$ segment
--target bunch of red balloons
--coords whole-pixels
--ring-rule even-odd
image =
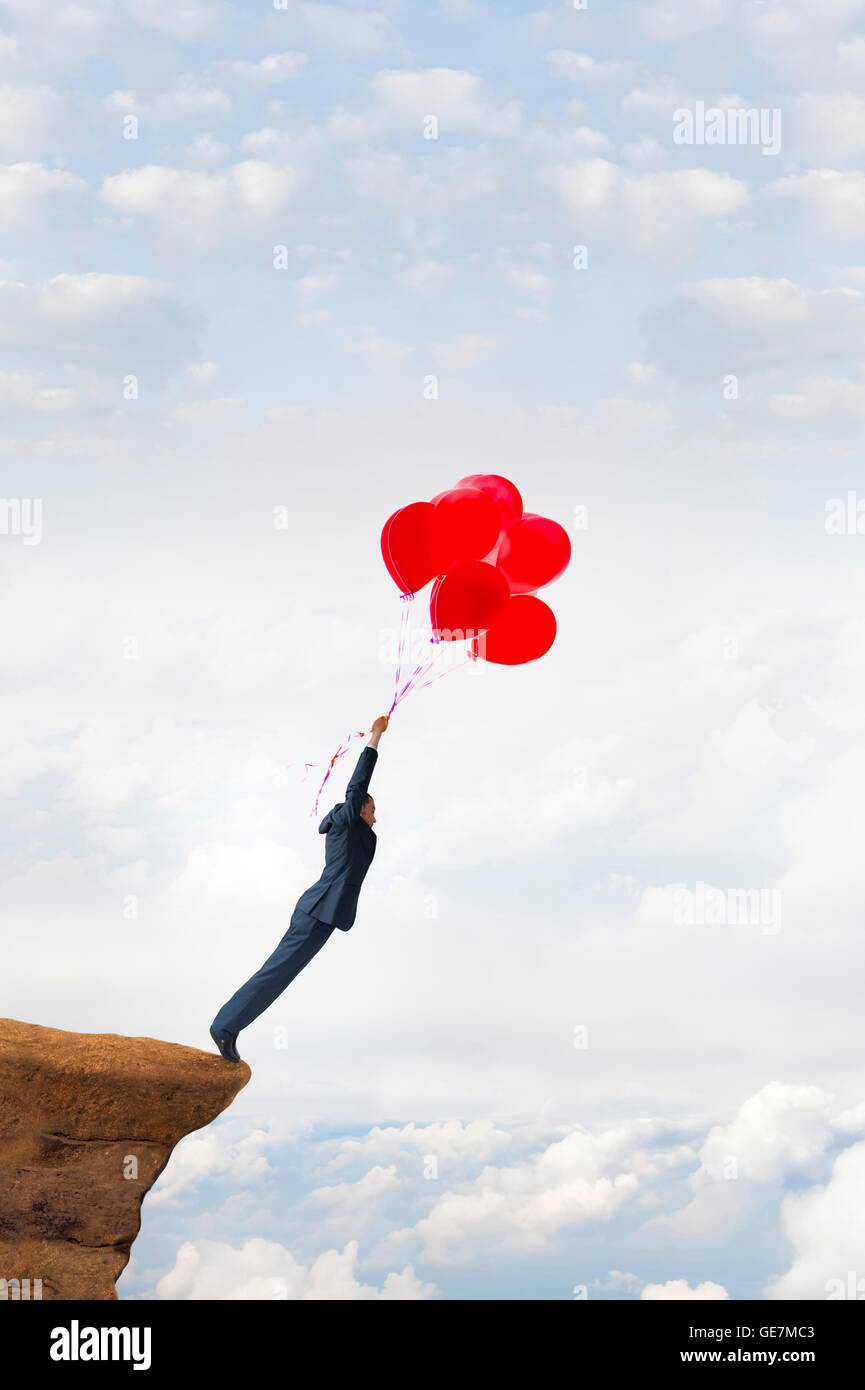
[[[554,520],[523,511],[522,498],[514,483],[496,474],[474,474],[460,480],[455,487],[437,495],[429,502],[414,502],[394,512],[383,528],[381,542],[384,564],[404,595],[413,595],[433,579],[429,616],[437,640],[471,640],[472,654],[498,664],[515,665],[533,661],[548,652],[556,636],[556,619],[550,607],[535,595],[537,590],[558,578],[569,564],[571,549],[568,533]]]

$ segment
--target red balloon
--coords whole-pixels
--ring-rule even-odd
[[[473,640],[472,653],[494,664],[511,665],[526,664],[544,655],[553,644],[556,634],[556,619],[551,609],[541,600],[531,595],[522,594],[510,597],[501,615],[487,631]]]
[[[504,609],[509,600],[508,584],[504,577],[494,566],[479,560],[458,562],[445,576],[436,580],[431,592],[430,615],[434,636],[440,640],[465,640],[489,627]]]
[[[434,508],[429,502],[416,502],[398,510],[386,522],[381,535],[382,554],[387,569],[403,593],[413,593],[424,587],[437,572],[431,549],[431,525]]]
[[[431,545],[436,574],[443,575],[460,561],[479,559],[488,553],[496,542],[501,526],[501,512],[495,501],[487,494],[471,488],[456,488],[439,495],[435,502],[431,525]]]
[[[456,488],[472,488],[486,493],[498,504],[501,515],[503,528],[509,527],[523,515],[522,498],[516,486],[509,480],[500,475],[492,474],[475,474],[463,478],[456,484]]]
[[[571,545],[567,532],[555,521],[535,514],[525,513],[521,519],[505,531],[498,547],[496,563],[507,579],[512,594],[526,594],[550,583],[562,574],[570,561]]]

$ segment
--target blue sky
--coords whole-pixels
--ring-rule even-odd
[[[357,919],[239,1040],[254,1079],[220,1122],[183,1142],[148,1200],[121,1298],[574,1298],[815,1298],[865,1265],[861,1204],[865,1111],[859,1038],[863,877],[858,826],[865,753],[862,536],[827,534],[826,505],[861,488],[865,199],[865,4],[702,0],[538,8],[522,4],[262,5],[92,0],[58,10],[0,0],[0,444],[4,499],[41,499],[37,544],[7,526],[0,535],[5,703],[0,783],[7,802],[2,891],[15,948],[8,961],[4,1013],[59,1028],[154,1036],[205,1048],[214,1011],[271,951],[321,860],[298,764],[320,761],[391,702],[393,673],[385,652],[401,608],[377,547],[385,517],[473,472],[500,472],[572,532],[572,566],[548,592],[560,626],[553,651],[525,669],[468,667],[410,698],[393,718],[374,777],[379,847]],[[675,144],[674,112],[706,108],[779,110],[782,147]],[[778,920],[739,918],[741,895],[764,892],[781,906]],[[708,885],[720,915],[695,920]]]

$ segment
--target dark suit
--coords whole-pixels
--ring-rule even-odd
[[[376,834],[360,817],[360,811],[378,755],[376,749],[368,745],[362,751],[353,775],[347,789],[345,802],[338,804],[323,818],[318,832],[325,835],[325,866],[318,881],[301,895],[296,906],[319,920],[347,932],[355,921],[359,892],[376,850]]]
[[[376,835],[359,814],[378,755],[376,749],[368,745],[362,751],[346,792],[346,800],[333,807],[320,823],[319,832],[325,835],[325,866],[318,881],[302,894],[293,912],[289,928],[273,953],[256,973],[222,1006],[211,1026],[214,1033],[233,1039],[275,1000],[327,941],[335,928],[348,932],[354,923],[360,889],[375,853]]]

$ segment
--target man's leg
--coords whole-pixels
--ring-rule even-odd
[[[284,990],[325,943],[335,928],[296,908],[292,916],[290,927],[275,950],[262,966],[232,997],[218,1012],[211,1026],[213,1032],[224,1037],[236,1038],[238,1033],[262,1013]]]

